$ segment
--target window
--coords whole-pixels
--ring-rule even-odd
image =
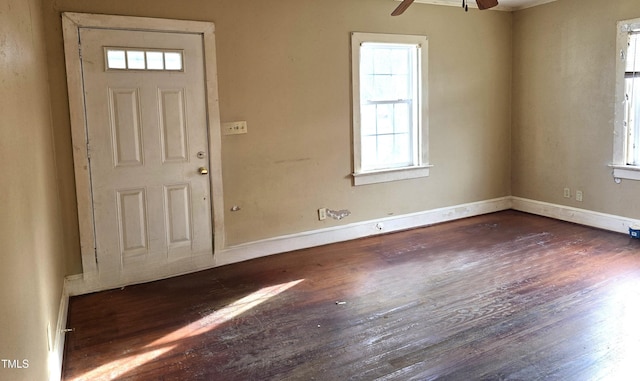
[[[640,19],[618,22],[618,34],[617,43],[619,56],[617,62],[615,126],[614,143],[614,157],[613,161],[614,177],[640,180]]]
[[[182,51],[176,50],[171,50],[167,51],[154,49],[119,48],[107,47],[105,51],[106,66],[107,70],[137,70],[160,71],[183,71],[183,55]]]
[[[627,101],[625,105],[625,111],[626,125],[628,126],[627,149],[627,164],[635,166],[640,165],[640,89],[640,51],[639,47],[640,35],[640,30],[629,34],[624,79],[625,77],[625,98]]]
[[[358,185],[428,176],[429,170],[426,141],[427,132],[426,113],[426,97],[428,40],[423,36],[352,33],[353,116],[354,164],[354,183]]]

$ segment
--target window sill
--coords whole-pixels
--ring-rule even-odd
[[[613,177],[616,179],[640,180],[640,166],[622,165],[611,164],[610,167],[613,168]]]
[[[427,177],[429,176],[429,171],[432,165],[422,165],[424,166],[409,167],[376,171],[361,172],[353,174],[355,186],[386,182]]]

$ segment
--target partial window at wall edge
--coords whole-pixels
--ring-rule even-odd
[[[613,176],[617,179],[623,179],[640,180],[640,18],[628,20],[624,20],[617,23],[616,60],[616,85],[613,158],[611,166],[613,170]]]

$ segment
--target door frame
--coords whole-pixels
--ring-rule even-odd
[[[215,44],[215,27],[213,23],[207,22],[124,16],[63,12],[62,18],[65,58],[66,64],[75,178],[81,254],[83,271],[83,278],[87,280],[96,278],[99,270],[97,259],[93,202],[90,176],[86,111],[85,107],[83,75],[81,61],[80,28],[91,28],[138,31],[187,33],[201,35],[203,42],[207,131],[209,142],[210,206],[211,204],[213,249],[211,265],[214,265],[213,257],[225,247],[222,173],[221,156],[221,133],[218,97],[217,70]]]

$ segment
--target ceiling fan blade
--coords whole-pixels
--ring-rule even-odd
[[[393,16],[397,16],[403,14],[406,9],[415,1],[413,0],[403,0],[399,5],[391,14]]]
[[[496,0],[476,0],[477,5],[480,10],[489,9],[494,7],[498,5],[498,1]]]

